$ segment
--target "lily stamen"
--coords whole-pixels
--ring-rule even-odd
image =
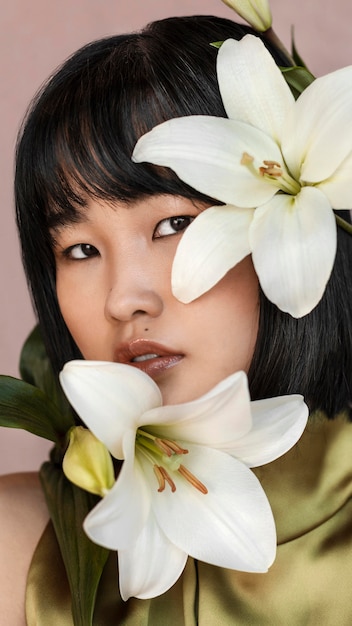
[[[203,494],[207,494],[208,491],[204,484],[199,481],[186,467],[181,464],[179,456],[189,454],[187,449],[183,448],[175,441],[158,437],[138,428],[136,435],[136,444],[141,452],[153,465],[153,470],[158,482],[158,492],[164,492],[167,482],[170,487],[173,494],[176,490],[176,485],[170,475],[169,471],[173,472],[178,471],[189,483]],[[164,465],[155,464],[155,456]],[[164,468],[166,464],[168,469]]]
[[[188,454],[188,450],[183,448],[178,444],[174,441],[166,439],[155,438],[155,444],[161,448],[169,457],[173,454],[178,454],[176,455],[184,454]]]
[[[291,195],[295,195],[300,192],[301,187],[300,183],[293,179],[283,166],[277,161],[267,159],[263,161],[263,165],[258,168],[254,164],[254,157],[248,153],[244,151],[240,163],[246,167],[255,177],[268,178],[272,184],[276,186],[280,191]]]
[[[261,166],[259,169],[260,174],[263,176],[266,174],[270,176],[277,177],[281,177],[282,175],[282,169],[280,163],[279,163],[275,161],[268,160],[264,160],[263,162],[264,166]]]
[[[253,163],[254,159],[254,157],[250,155],[246,152],[245,151],[242,155],[241,162],[240,160],[241,165],[249,166]]]
[[[153,468],[155,474],[157,478],[159,485],[158,492],[162,492],[165,490],[166,482],[168,483],[173,493],[176,491],[176,486],[174,482],[165,468],[161,466],[154,465]]]
[[[153,470],[156,477],[159,485],[158,492],[162,492],[165,488],[165,478],[160,470],[162,469],[159,466],[155,465],[153,465]]]
[[[199,481],[186,467],[181,464],[178,470],[179,473],[193,486],[203,494],[207,494],[208,490],[204,484]]]
[[[165,480],[169,485],[171,489],[171,490],[173,494],[176,490],[176,486],[174,482],[165,468],[161,466],[160,469],[161,472]]]

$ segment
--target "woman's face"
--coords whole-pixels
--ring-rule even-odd
[[[66,323],[78,347],[86,359],[122,362],[142,369],[154,379],[161,391],[164,403],[171,404],[189,401],[197,398],[233,372],[240,370],[248,371],[257,335],[259,306],[258,299],[258,281],[249,256],[226,275],[218,284],[201,297],[189,304],[180,303],[171,293],[171,268],[177,245],[186,227],[205,207],[184,198],[167,195],[158,195],[128,204],[90,200],[79,221],[62,226],[54,232],[57,273],[57,292],[59,304]]]

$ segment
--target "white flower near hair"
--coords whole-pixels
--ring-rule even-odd
[[[265,572],[274,560],[276,548],[275,526],[269,502],[258,480],[249,468],[267,463],[282,455],[296,443],[306,426],[308,410],[301,396],[289,396],[250,403],[246,376],[242,371],[230,376],[197,400],[175,406],[163,406],[159,389],[152,379],[142,372],[130,366],[105,362],[74,361],[65,365],[59,377],[65,394],[92,433],[87,439],[88,453],[84,452],[83,432],[72,438],[64,463],[64,471],[71,481],[104,496],[83,522],[85,531],[94,542],[118,551],[120,589],[122,598],[126,600],[130,597],[149,598],[163,593],[173,585],[182,573],[188,556],[219,566],[253,572]],[[91,455],[93,435],[108,448],[112,456],[124,461],[114,486],[104,456],[98,451],[103,463],[103,471],[96,467],[95,454]],[[101,488],[97,488],[97,476],[101,476]]]
[[[172,272],[172,286],[174,295],[183,302],[190,302],[214,286],[229,270],[250,253],[262,288],[267,297],[281,309],[295,317],[301,317],[310,312],[321,300],[331,273],[336,253],[336,224],[333,209],[345,209],[352,206],[352,67],[347,67],[315,80],[295,101],[281,72],[260,40],[248,34],[241,41],[227,40],[219,50],[217,68],[219,86],[228,119],[206,116],[192,116],[170,120],[156,127],[138,141],[133,154],[135,162],[145,161],[172,168],[181,179],[197,190],[225,204],[207,209],[194,220],[185,232],[177,249]]]
[[[268,0],[221,0],[227,5],[234,10],[235,10],[237,14],[245,20],[255,29],[260,32],[264,32],[270,28],[272,24],[272,16]]]

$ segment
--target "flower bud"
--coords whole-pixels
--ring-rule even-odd
[[[109,452],[103,443],[98,440],[89,430],[80,426],[71,428],[69,435],[69,445],[63,460],[63,470],[66,476],[70,481],[86,491],[99,495],[103,497],[111,489],[115,482],[113,463]]]
[[[224,3],[237,12],[237,14],[245,20],[256,30],[260,32],[264,32],[270,28],[272,24],[272,18],[268,0],[222,0]]]

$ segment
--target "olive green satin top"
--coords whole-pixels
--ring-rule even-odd
[[[311,418],[302,438],[290,452],[274,462],[255,470],[270,500],[277,526],[278,541],[277,558],[267,574],[249,574],[215,567],[189,559],[183,575],[168,592],[155,599],[122,601],[119,597],[116,569],[116,556],[112,554],[105,569],[99,591],[95,614],[94,626],[163,626],[167,624],[178,626],[226,626],[239,625],[264,626],[352,626],[352,425],[339,418],[332,422],[317,417]],[[70,595],[62,561],[51,526],[49,525],[33,558],[27,584],[27,626],[73,626],[70,612]]]

